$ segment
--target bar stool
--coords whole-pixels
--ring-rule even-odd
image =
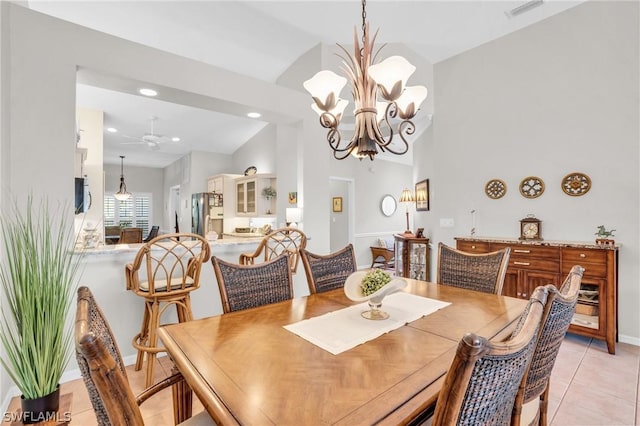
[[[173,233],[158,236],[142,246],[138,252],[133,262],[125,266],[125,272],[127,289],[144,298],[145,307],[143,315],[141,330],[133,339],[132,344],[138,350],[135,368],[136,372],[141,369],[146,353],[147,363],[145,386],[149,387],[153,382],[154,365],[158,353],[166,350],[158,345],[157,331],[163,313],[172,305],[176,307],[178,322],[193,320],[189,293],[199,288],[199,279],[202,264],[210,259],[210,247],[208,241],[199,235],[187,233]]]

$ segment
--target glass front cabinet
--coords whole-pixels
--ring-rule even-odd
[[[429,261],[430,257],[429,242],[429,238],[420,238],[410,235],[398,234],[394,236],[395,240],[395,267],[396,275],[409,278],[425,281],[430,281],[430,265]]]

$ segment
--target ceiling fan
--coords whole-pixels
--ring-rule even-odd
[[[167,143],[172,141],[169,138],[163,135],[157,134],[154,131],[154,124],[159,118],[155,116],[150,116],[151,126],[151,132],[145,134],[141,136],[137,136],[121,135],[125,138],[132,139],[136,140],[133,142],[121,142],[121,144],[126,145],[146,145],[148,149],[156,150],[160,149],[160,145]]]

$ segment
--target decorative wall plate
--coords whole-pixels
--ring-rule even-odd
[[[250,176],[256,174],[257,170],[258,169],[254,166],[251,166],[247,168],[244,173],[245,176]]]
[[[497,199],[501,198],[505,195],[507,191],[507,187],[504,181],[497,179],[492,179],[487,182],[485,186],[485,192],[488,197],[492,199]]]
[[[539,178],[534,176],[530,176],[523,179],[520,183],[520,193],[526,198],[536,198],[540,196],[544,192],[545,188],[544,182]]]
[[[591,186],[591,179],[585,174],[577,172],[568,174],[564,177],[561,183],[562,190],[567,194],[571,196],[581,196],[585,194],[590,190]]]

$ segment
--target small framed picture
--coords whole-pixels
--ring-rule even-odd
[[[297,192],[289,192],[288,198],[289,202],[289,204],[296,204],[297,202]]]
[[[332,202],[332,207],[333,212],[342,212],[342,197],[333,197]]]
[[[429,179],[426,179],[416,183],[415,187],[416,211],[429,211],[430,208],[429,203]]]

